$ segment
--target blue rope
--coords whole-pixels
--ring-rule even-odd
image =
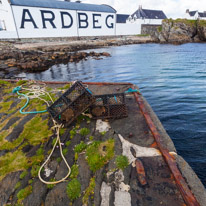
[[[21,90],[21,86],[17,86],[19,87],[14,88],[12,92],[12,93],[16,93],[20,96],[24,96],[26,99],[27,100],[24,106],[20,109],[20,113],[23,114],[35,114],[47,112],[47,110],[39,111],[33,111],[27,112],[23,112],[23,108],[24,109],[28,106],[29,102],[29,97],[26,95],[18,92]]]
[[[126,92],[125,90],[125,93],[131,93],[136,92],[140,93],[140,91],[136,89],[129,88]]]

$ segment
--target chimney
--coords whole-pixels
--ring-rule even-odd
[[[142,10],[142,5],[139,5],[139,10]]]
[[[186,13],[189,13],[189,9],[188,10],[187,8]]]

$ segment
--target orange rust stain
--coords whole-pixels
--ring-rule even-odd
[[[157,143],[154,141],[150,146],[150,147],[155,148],[157,147]]]
[[[135,164],[136,166],[136,170],[138,175],[138,179],[141,184],[142,185],[146,185],[147,184],[145,172],[144,167],[141,161],[137,159],[136,159]]]

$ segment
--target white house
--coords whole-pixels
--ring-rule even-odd
[[[162,24],[162,20],[167,18],[163,11],[161,10],[155,10],[143,9],[142,6],[139,6],[139,9],[136,11],[131,15],[129,17],[127,20],[127,23],[135,23],[156,25],[160,25]]]
[[[197,11],[199,10],[193,11],[189,11],[191,10],[187,9],[185,14],[184,17],[185,18],[191,20],[195,20],[199,19],[202,20],[206,20],[206,11],[202,12]]]
[[[5,38],[31,38],[54,37],[86,36],[94,36],[115,35],[116,17],[116,10],[108,5],[98,5],[78,3],[64,1],[48,0],[0,0],[0,39]]]

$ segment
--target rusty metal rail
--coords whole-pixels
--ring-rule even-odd
[[[167,149],[162,145],[160,135],[157,130],[152,120],[145,107],[144,102],[142,98],[138,93],[134,93],[135,98],[144,117],[155,140],[159,149],[163,156],[171,171],[173,175],[177,185],[185,202],[188,206],[200,206],[192,192],[189,188],[186,182],[177,166],[176,162]],[[133,88],[134,90],[134,85]]]

